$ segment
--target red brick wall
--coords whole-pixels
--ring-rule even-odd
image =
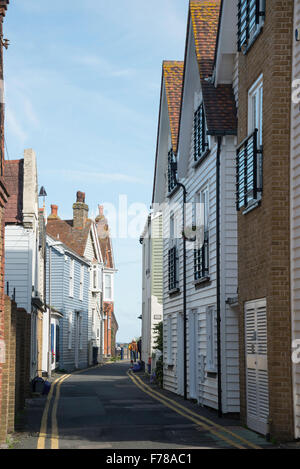
[[[108,329],[108,319],[104,320],[104,356],[115,356],[116,338],[116,334],[118,329],[118,325],[115,318],[114,311],[114,304],[111,302],[104,302],[104,313],[106,317],[110,319],[110,329]]]
[[[266,19],[263,32],[246,55],[240,53],[239,62],[239,143],[247,136],[247,110],[248,90],[262,72],[264,76],[263,144],[263,194],[261,207],[245,215],[239,214],[238,218],[240,330],[241,407],[242,419],[246,421],[245,356],[244,329],[244,305],[246,301],[263,298],[267,299],[269,385],[271,429],[271,433],[282,440],[293,438],[292,378],[291,373],[291,316],[290,293],[290,247],[289,194],[290,120],[292,54],[293,22],[293,0],[273,0],[266,2]]]

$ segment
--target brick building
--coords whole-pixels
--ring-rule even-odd
[[[238,131],[237,172],[238,246],[240,333],[240,360],[241,416],[251,429],[283,439],[293,439],[293,412],[291,358],[290,252],[290,129],[293,17],[293,0],[258,1],[242,0],[234,5],[238,10],[238,112],[239,126]]]
[[[115,268],[112,243],[109,230],[108,222],[104,214],[104,210],[103,206],[99,206],[99,214],[95,219],[104,267],[103,265],[103,300],[104,324],[104,328],[103,332],[104,336],[104,356],[107,357],[115,356],[116,340],[116,336],[118,329],[118,324],[115,316],[114,307],[114,275],[116,271]]]
[[[4,75],[3,70],[3,22],[8,4],[9,4],[9,0],[0,0],[0,36],[1,40],[0,45],[0,69],[1,91],[0,114],[0,228],[1,226],[0,233],[0,420],[3,413],[2,404],[2,400],[5,393],[3,390],[3,376],[6,357],[6,350],[5,337],[6,333],[5,328],[6,323],[5,321],[4,298],[4,230],[5,226],[4,221],[4,212],[8,197],[8,194],[4,180],[4,104],[3,87],[4,89],[3,79]],[[5,437],[4,432],[5,429],[0,425],[2,429],[0,433],[0,444]]]

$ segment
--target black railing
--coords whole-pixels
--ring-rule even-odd
[[[207,152],[208,148],[208,142],[206,128],[206,124],[204,108],[203,102],[199,107],[194,116],[194,160],[199,161],[203,155]]]
[[[168,255],[169,275],[169,292],[178,288],[177,271],[177,250],[175,245],[174,247],[170,249]]]
[[[177,185],[177,159],[175,153],[171,149],[168,154],[168,192],[170,193],[174,190]]]
[[[238,7],[238,51],[241,51],[243,47],[247,47],[252,37],[255,33],[257,26],[260,22],[260,18],[265,16],[265,11],[261,7],[261,0],[239,0]]]
[[[237,150],[237,183],[236,198],[237,210],[239,210],[243,207],[248,207],[251,202],[258,200],[258,194],[260,194],[262,190],[262,150],[258,148],[258,131],[256,128],[255,131],[243,141]]]
[[[209,274],[209,232],[205,230],[204,235],[203,244],[201,248],[197,249],[194,250],[194,275],[195,281],[202,280],[200,279],[208,278]]]

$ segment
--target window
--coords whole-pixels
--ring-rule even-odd
[[[177,159],[175,154],[172,149],[171,149],[168,154],[168,192],[171,193],[177,186]]]
[[[95,308],[93,308],[92,311],[92,328],[94,328],[95,322]]]
[[[81,265],[80,278],[80,291],[79,298],[82,302],[83,301],[83,297],[84,283],[84,267],[85,266]]]
[[[111,300],[112,298],[112,278],[111,274],[106,274],[105,277],[105,299],[107,300]]]
[[[245,209],[256,206],[261,199],[262,195],[263,177],[263,163],[262,159],[263,155],[262,149],[263,137],[263,77],[261,76],[250,89],[248,95],[248,136],[240,145],[237,150],[237,211],[244,207]]]
[[[206,331],[207,343],[206,366],[206,370],[209,372],[217,372],[216,360],[215,339],[215,334],[216,326],[215,328],[216,316],[216,312],[214,307],[208,307],[206,315]]]
[[[265,0],[239,0],[238,5],[238,51],[244,50],[242,51],[246,53],[248,49],[256,38],[261,30],[265,17]]]
[[[178,262],[177,245],[176,232],[175,217],[173,213],[170,218],[170,235],[169,246],[170,246],[168,254],[168,260],[169,282],[169,291],[172,291],[178,289]]]
[[[73,314],[71,311],[68,316],[68,349],[71,350],[72,348],[72,339],[73,321]]]
[[[199,107],[194,116],[194,158],[196,162],[201,160],[206,154],[209,148],[208,138],[207,134],[205,114],[203,102]]]
[[[196,207],[196,217],[197,225],[199,226],[201,234],[200,239],[195,242],[200,244],[194,251],[194,277],[195,281],[203,279],[208,278],[209,274],[209,192],[207,186],[199,193],[196,199],[197,200]]]
[[[97,266],[93,266],[93,289],[96,290],[97,290],[98,285],[97,270]]]
[[[70,264],[69,281],[69,296],[72,297],[74,296],[74,259],[70,259]]]

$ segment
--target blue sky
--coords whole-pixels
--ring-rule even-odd
[[[4,25],[4,35],[12,43],[4,55],[6,104],[6,141],[9,159],[21,158],[25,148],[34,148],[37,154],[39,185],[44,185],[48,194],[47,211],[52,203],[59,205],[59,217],[70,219],[77,190],[85,191],[91,215],[96,215],[98,205],[106,202],[118,205],[119,195],[127,194],[129,204],[142,203],[150,207],[156,142],[162,60],[183,60],[186,31],[188,0],[118,0],[114,2],[103,0],[11,0]],[[141,313],[141,248],[137,239],[114,239],[114,254],[118,272],[115,285],[115,311],[119,325],[118,341],[127,341],[140,335],[140,322],[137,318]]]

